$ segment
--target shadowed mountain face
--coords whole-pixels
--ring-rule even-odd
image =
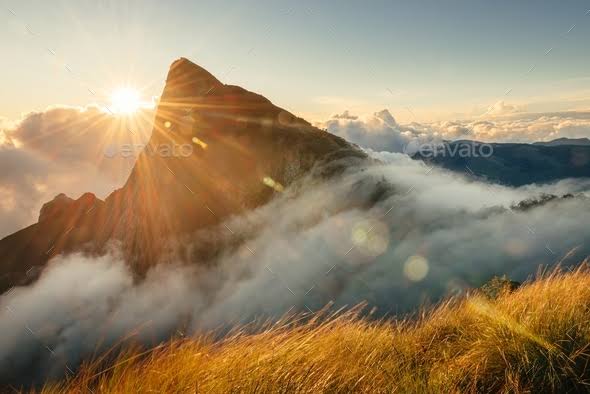
[[[84,251],[94,254],[103,253],[110,241],[117,241],[122,247],[126,260],[140,270],[157,262],[171,239],[220,223],[223,219],[265,203],[276,193],[306,173],[316,164],[351,156],[363,158],[364,154],[342,139],[313,127],[309,123],[274,105],[264,97],[236,86],[224,85],[207,71],[183,58],[172,63],[157,111],[152,135],[147,147],[139,157],[126,184],[102,201],[87,193],[75,201],[61,194],[42,208],[38,223],[5,238],[0,243],[0,291],[35,278],[39,270],[51,257],[63,252]]]
[[[461,141],[447,142],[433,149],[417,152],[412,158],[422,160],[429,164],[439,166],[452,171],[485,179],[490,182],[512,186],[520,186],[533,183],[547,183],[566,178],[590,178],[590,145],[585,144],[585,139],[575,140],[561,140],[537,144],[511,143],[499,143],[485,144],[473,141]]]

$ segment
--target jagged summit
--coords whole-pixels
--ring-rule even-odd
[[[54,219],[57,216],[69,210],[80,208],[90,208],[97,200],[96,196],[92,193],[86,192],[76,200],[75,200],[67,196],[63,193],[58,194],[54,199],[44,204],[40,211],[38,222],[40,222]]]
[[[163,93],[162,98],[171,99],[175,97],[189,98],[192,95],[200,96],[211,92],[217,87],[224,86],[221,82],[205,69],[183,57],[182,57],[171,64],[166,80],[166,88]]]
[[[65,252],[80,251],[96,254],[103,253],[112,241],[120,245],[126,259],[135,267],[146,267],[157,262],[172,239],[219,223],[228,216],[240,213],[265,203],[281,189],[268,184],[287,186],[310,170],[318,163],[349,156],[359,158],[364,154],[341,138],[313,127],[308,122],[276,106],[264,97],[237,86],[225,85],[208,71],[184,58],[172,62],[156,112],[152,134],[149,142],[139,157],[125,185],[102,201],[87,193],[75,201],[62,194],[42,208],[39,222],[0,241],[0,288],[0,292],[19,281],[28,280],[25,273],[33,266],[43,266],[51,257]]]

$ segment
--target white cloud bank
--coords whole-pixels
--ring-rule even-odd
[[[485,142],[518,142],[529,143],[539,141],[548,141],[559,138],[590,138],[590,112],[567,112],[536,114],[523,113],[519,107],[501,102],[492,108],[488,117],[469,121],[445,121],[430,123],[410,123],[404,125],[397,123],[389,111],[384,110],[369,116],[358,116],[346,112],[335,115],[327,121],[318,123],[316,125],[363,147],[378,151],[403,152],[409,141],[426,142],[439,142],[443,140],[470,139]]]

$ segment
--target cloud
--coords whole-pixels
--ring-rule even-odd
[[[289,310],[315,311],[332,300],[338,307],[368,300],[381,314],[406,313],[424,302],[480,284],[495,274],[507,274],[515,280],[522,280],[537,270],[539,264],[552,264],[578,246],[577,258],[590,252],[588,246],[590,213],[588,197],[558,199],[528,210],[510,210],[511,205],[548,191],[558,193],[589,193],[590,181],[564,181],[549,186],[512,188],[478,182],[438,169],[429,170],[424,164],[401,154],[369,152],[382,163],[349,168],[343,175],[328,180],[312,176],[291,186],[268,204],[239,217],[233,217],[215,229],[199,232],[178,240],[178,254],[169,260],[177,262],[157,265],[142,281],[134,277],[115,249],[104,257],[92,258],[77,254],[56,257],[34,285],[17,289],[0,298],[0,380],[40,378],[62,374],[66,364],[73,368],[82,359],[108,348],[127,334],[149,346],[179,332],[187,334],[253,320],[257,316],[279,316]],[[219,252],[205,261],[195,249],[213,247]],[[580,260],[565,260],[566,265]]]
[[[523,105],[509,104],[502,100],[500,100],[493,105],[488,111],[488,114],[493,115],[502,115],[513,114],[522,112],[526,111],[526,106]]]
[[[488,117],[472,120],[443,121],[430,123],[420,123],[398,124],[390,113],[386,110],[367,116],[356,116],[347,111],[317,125],[360,146],[378,151],[402,152],[410,142],[425,143],[439,142],[443,140],[470,139],[486,142],[518,142],[527,143],[539,141],[548,141],[559,138],[590,138],[590,113],[578,111],[538,114],[522,112],[525,108],[509,104],[501,101],[495,105]]]
[[[460,137],[489,142],[525,142],[548,141],[560,138],[590,138],[590,117],[588,112],[571,112],[531,114],[521,114],[498,118],[492,118],[484,120],[457,123],[443,122],[435,123],[430,125],[434,131],[444,135],[457,135],[448,127],[459,125],[472,131]]]
[[[152,112],[144,109],[134,120],[113,116],[93,106],[83,108],[69,107],[52,107],[42,112],[34,112],[26,115],[17,122],[4,121],[0,123],[0,197],[0,215],[3,219],[0,223],[0,238],[35,222],[41,206],[58,194],[64,192],[74,198],[89,191],[103,197],[124,183],[133,164],[135,157],[109,156],[104,153],[113,146],[118,146],[125,143],[145,143],[151,134]]]
[[[333,115],[332,119],[356,120],[358,119],[358,116],[351,115],[348,110],[346,110],[341,114],[337,114]]]
[[[328,131],[362,147],[379,151],[402,152],[409,142],[415,140],[427,142],[439,138],[428,130],[421,130],[417,128],[409,126],[403,126],[397,123],[395,119],[388,110],[382,110],[371,115],[363,117],[355,116],[346,111],[341,114],[334,115],[331,119],[318,125]]]

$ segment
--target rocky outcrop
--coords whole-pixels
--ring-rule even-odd
[[[4,290],[17,280],[27,280],[26,272],[33,267],[41,267],[52,257],[58,254],[80,250],[89,253],[103,253],[110,242],[117,242],[130,264],[140,269],[156,263],[171,238],[218,224],[225,218],[263,204],[284,188],[308,172],[317,164],[349,156],[362,157],[363,153],[342,139],[312,126],[304,120],[274,105],[267,98],[237,86],[225,85],[204,69],[182,57],[172,64],[156,113],[152,135],[148,144],[139,157],[126,184],[102,201],[88,193],[76,200],[60,195],[43,207],[40,213],[39,222],[0,241],[0,271],[6,275],[0,281],[0,290]]]

